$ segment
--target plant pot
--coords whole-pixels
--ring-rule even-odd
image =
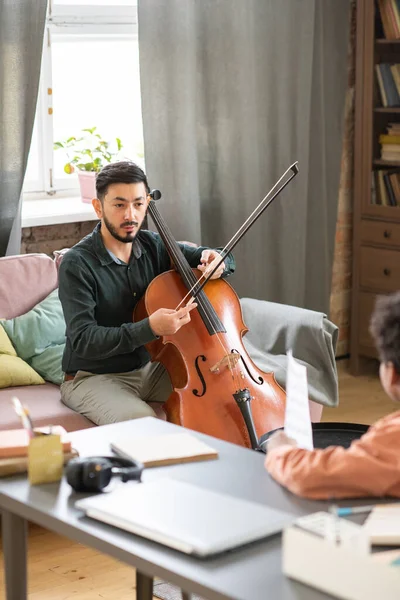
[[[96,198],[96,188],[95,184],[96,180],[96,173],[94,172],[79,171],[78,176],[81,193],[81,198],[83,202],[87,203],[91,203],[93,198]]]

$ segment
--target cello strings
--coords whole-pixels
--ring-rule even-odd
[[[207,309],[202,299],[198,298],[199,303],[203,309],[203,313],[206,317],[210,325],[211,329],[222,349],[225,357],[230,354],[230,353],[220,335],[216,329],[212,320],[208,314]],[[162,219],[159,219],[156,210],[153,210],[153,219],[156,218],[158,227],[165,237],[172,236],[166,223],[164,223]],[[178,264],[183,271],[186,266],[186,260],[179,248],[179,253],[174,252],[173,248],[171,247],[172,257]],[[236,379],[237,390],[240,390],[240,382],[239,375],[233,370],[230,359],[228,359],[228,367],[231,373],[232,379],[235,382],[235,375],[237,380]],[[232,348],[231,341],[228,334],[226,334],[227,341]],[[195,277],[190,267],[190,277]]]
[[[251,220],[255,221],[265,208],[264,203],[286,176],[288,172],[292,170],[293,166],[290,166],[268,192],[259,204],[225,246],[221,252],[222,256],[231,244],[239,238],[246,227]],[[178,305],[175,310],[178,310],[189,296],[192,296],[187,303],[186,306],[195,300],[192,294],[194,290],[198,287],[202,280],[206,278],[208,273],[212,272],[212,270],[216,261],[220,260],[220,258],[216,257],[200,277],[189,290],[187,293]],[[237,377],[237,389],[240,390],[240,380],[235,363],[235,373],[230,360],[228,358],[228,364],[233,380],[235,380],[235,374]],[[221,344],[226,355],[229,356],[223,343],[207,315],[207,317],[214,332]],[[231,342],[228,335],[227,340],[232,349]]]

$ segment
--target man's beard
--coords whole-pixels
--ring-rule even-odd
[[[124,236],[120,235],[117,230],[110,222],[103,213],[103,221],[109,232],[115,239],[123,243],[132,243],[137,234],[141,230],[139,229],[133,232],[126,232]],[[124,225],[129,226],[136,226],[139,224],[136,222],[128,222]]]

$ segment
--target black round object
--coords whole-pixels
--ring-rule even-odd
[[[364,424],[333,422],[325,422],[321,423],[312,423],[314,447],[322,449],[333,445],[348,448],[354,440],[359,439],[368,430],[369,426]],[[266,453],[267,449],[267,441],[274,432],[284,428],[277,428],[261,436],[259,442],[261,451]]]
[[[132,480],[141,481],[141,475],[144,467],[142,463],[122,457],[108,456],[102,457],[98,455],[93,457],[79,457],[72,459],[67,463],[65,472],[68,484],[77,492],[100,492],[108,485],[114,476],[119,476],[125,482]]]

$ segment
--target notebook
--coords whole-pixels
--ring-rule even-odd
[[[28,455],[29,436],[26,429],[20,428],[22,429],[16,429],[0,431],[0,458],[21,457]],[[52,433],[62,436],[63,447],[63,451],[67,452],[71,451],[71,442],[67,438],[67,432],[62,426],[53,426],[51,429]],[[35,431],[44,433],[49,432],[49,427],[43,427],[39,428],[35,428]]]
[[[391,504],[377,505],[371,512],[364,523],[364,527],[370,540],[371,544],[380,545],[400,545],[400,503],[395,503]]]
[[[121,484],[112,491],[76,501],[74,506],[83,511],[87,516],[188,554],[204,557],[219,553],[281,532],[283,528],[292,523],[294,519],[292,515],[254,502],[237,498],[189,483],[168,478],[160,478],[150,482]]]
[[[166,465],[214,459],[218,458],[218,452],[214,449],[191,434],[184,433],[168,434],[147,437],[123,438],[110,443],[111,449],[119,456],[126,458],[140,461],[147,467]]]

